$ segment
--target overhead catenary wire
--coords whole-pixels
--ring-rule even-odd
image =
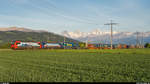
[[[50,16],[50,14],[54,14],[55,16],[59,16],[68,20],[70,20],[76,22],[86,24],[88,24],[99,25],[93,22],[89,22],[89,19],[87,23],[87,20],[85,20],[78,18],[72,17],[74,16],[65,15],[61,12],[58,12],[54,11],[56,12],[52,11],[51,13],[49,12],[47,12],[51,9],[47,7],[46,8],[44,7],[36,6],[35,2],[34,5],[32,1],[30,4],[30,5],[35,8],[42,12],[48,16]],[[55,9],[61,11],[63,11],[54,5],[55,4],[50,3],[50,5],[48,5]]]
[[[63,14],[67,12],[65,11],[61,8],[56,6],[53,2],[52,0],[46,0],[48,4],[49,2],[50,6],[51,6],[57,10],[61,11],[58,13],[65,15]],[[94,23],[93,22],[93,20],[92,22],[90,18],[91,17],[86,17],[86,19],[83,19],[84,16],[83,15],[81,20],[81,18],[78,18],[74,16],[75,17],[70,17],[72,18],[84,21],[91,21],[89,23],[92,24],[96,24]],[[92,18],[92,19],[96,20],[94,19],[96,18],[98,18],[94,16],[95,17],[95,18]],[[67,16],[69,16],[68,14]]]

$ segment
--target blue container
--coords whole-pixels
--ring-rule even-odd
[[[44,45],[47,43],[45,42],[41,42],[42,48],[44,48]]]

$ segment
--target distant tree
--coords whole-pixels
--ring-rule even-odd
[[[146,43],[145,46],[145,48],[150,48],[150,43]]]

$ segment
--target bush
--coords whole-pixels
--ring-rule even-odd
[[[145,46],[145,48],[150,48],[150,44],[148,43],[146,43]]]

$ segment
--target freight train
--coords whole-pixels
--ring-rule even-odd
[[[28,42],[16,41],[12,41],[11,44],[11,48],[16,50],[29,49],[77,49],[78,48],[77,44],[71,43],[72,42],[59,43],[45,42]]]
[[[11,48],[15,50],[28,49],[110,49],[110,46],[112,45],[108,44],[90,44],[86,45],[86,44],[81,42],[81,43],[64,42],[57,43],[55,42],[28,42],[16,41],[12,41],[11,44]],[[130,46],[123,44],[114,44],[113,47],[113,49],[121,49],[134,48],[133,44],[132,46]]]

